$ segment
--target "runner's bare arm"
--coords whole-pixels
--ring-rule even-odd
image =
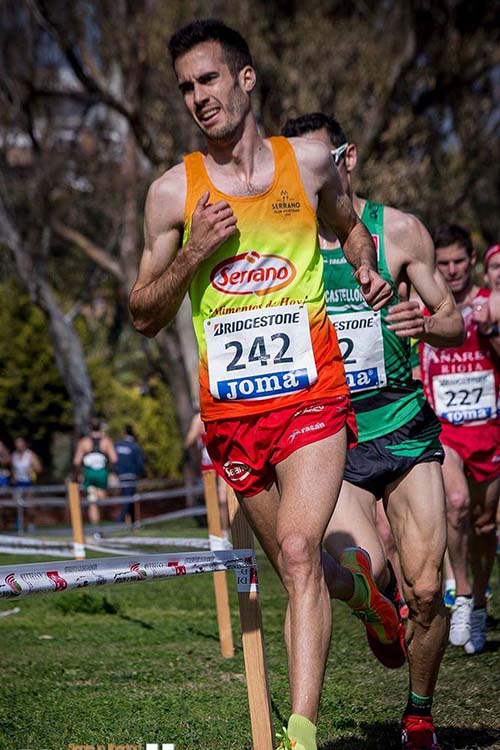
[[[199,411],[193,417],[190,424],[184,443],[184,448],[189,448],[194,445],[202,433],[204,428]]]
[[[83,457],[85,453],[88,448],[88,444],[87,446],[88,441],[84,438],[84,439],[79,440],[73,459],[73,465],[80,467]]]
[[[453,297],[444,279],[436,267],[434,246],[431,237],[421,222],[414,216],[393,210],[393,215],[397,215],[396,221],[388,220],[387,245],[398,247],[402,265],[400,279],[406,277],[399,285],[400,302],[390,308],[386,321],[388,327],[401,337],[410,337],[424,341],[433,346],[442,348],[458,346],[463,343],[465,334],[462,316],[456,307]],[[409,281],[432,315],[425,316],[419,302],[414,299],[409,299]]]
[[[118,456],[114,447],[113,441],[109,438],[104,438],[105,445],[105,449],[104,451],[107,455],[111,464],[115,467],[118,462]]]
[[[42,470],[42,466],[41,461],[37,454],[32,451],[32,460],[33,468],[36,473],[40,473]]]
[[[500,333],[499,329],[500,321],[500,291],[492,290],[487,304],[474,305],[472,319],[478,326],[479,332],[489,338],[492,347],[499,356],[500,354]]]
[[[354,210],[351,200],[344,191],[338,172],[327,146],[319,141],[294,138],[289,140],[294,148],[305,187],[319,218],[338,238],[346,258],[355,270],[355,277],[360,285],[362,293],[367,303],[375,310],[382,308],[392,299],[393,294],[390,285],[380,277],[377,271],[377,257],[373,240]]]
[[[145,246],[140,265],[138,277],[131,292],[129,302],[134,324],[137,330],[151,338],[174,318],[200,263],[213,252],[236,231],[236,218],[226,200],[210,205],[208,191],[200,197],[192,216],[190,236],[185,246],[181,248],[184,217],[184,209],[186,185],[183,165],[179,165],[154,182],[149,191],[146,203],[145,218]]]

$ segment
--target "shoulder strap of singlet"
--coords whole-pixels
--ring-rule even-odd
[[[278,172],[278,176],[282,184],[289,186],[288,191],[291,198],[301,200],[310,210],[313,214],[316,222],[316,213],[311,205],[309,199],[305,190],[295,152],[288,139],[282,136],[268,138],[272,146],[275,159],[275,168]]]
[[[196,203],[206,189],[206,181],[207,177],[201,152],[197,151],[188,154],[184,156],[184,163],[186,174],[186,196],[184,212],[184,219],[185,231],[184,242],[190,229],[190,222]]]
[[[378,231],[383,232],[384,205],[370,200],[366,200],[361,217],[363,221],[369,222],[372,226],[373,224]]]
[[[378,260],[378,266],[380,270],[391,285],[396,295],[394,302],[397,303],[399,300],[397,293],[397,287],[395,282],[390,273],[386,256],[384,229],[384,205],[366,199],[361,218],[370,231],[378,236],[379,240],[379,246],[377,250]]]

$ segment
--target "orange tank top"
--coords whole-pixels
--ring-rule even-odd
[[[321,398],[348,394],[343,365],[335,331],[326,313],[322,271],[323,263],[319,249],[316,216],[304,189],[293,149],[285,137],[270,138],[274,160],[274,178],[266,192],[250,196],[231,196],[223,193],[210,182],[201,152],[191,153],[184,158],[187,180],[187,191],[183,245],[189,240],[190,221],[197,202],[204,192],[209,191],[211,203],[226,199],[238,220],[238,232],[224,243],[200,265],[190,287],[193,319],[199,347],[200,398],[201,414],[204,421],[232,419]]]

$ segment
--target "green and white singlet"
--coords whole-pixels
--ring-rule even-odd
[[[394,431],[405,425],[419,413],[426,402],[421,383],[413,380],[410,357],[410,340],[400,338],[386,326],[387,306],[380,311],[373,311],[364,300],[352,269],[340,247],[332,250],[322,250],[327,310],[329,316],[335,326],[344,360],[346,375],[358,424],[359,442],[369,441]],[[377,250],[379,275],[391,285],[394,293],[393,305],[399,301],[397,289],[388,269],[384,245],[384,206],[367,200],[361,218],[373,238]],[[428,430],[422,432],[422,447],[439,434],[439,426],[433,421]],[[412,440],[412,454],[416,447]]]

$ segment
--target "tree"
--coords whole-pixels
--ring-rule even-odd
[[[122,0],[5,0],[0,10],[0,151],[15,217],[23,216],[30,230],[18,233],[26,247],[46,249],[39,259],[64,318],[69,321],[95,297],[102,297],[113,310],[110,335],[116,343],[129,327],[126,299],[137,268],[143,206],[148,183],[185,154],[203,143],[184,110],[166,51],[166,43],[173,30],[194,17],[218,16],[243,31],[254,54],[259,79],[253,102],[264,133],[276,134],[287,117],[317,109],[336,114],[361,151],[359,185],[364,194],[419,214],[430,227],[447,219],[463,223],[473,230],[479,251],[500,237],[499,187],[495,171],[499,158],[498,76],[500,61],[495,4],[462,0],[354,1],[320,0],[308,4],[278,0],[230,2],[226,0],[136,0],[132,3]],[[193,334],[184,312],[152,342],[136,338],[145,370],[159,373],[174,394],[180,431],[186,431],[193,408]]]
[[[40,252],[36,253],[23,242],[6,209],[5,204],[0,193],[0,243],[9,249],[14,256],[18,277],[29,292],[32,299],[44,313],[47,322],[49,335],[52,343],[55,360],[61,377],[73,404],[75,428],[82,433],[88,425],[92,403],[91,388],[83,356],[83,352],[80,341],[70,321],[65,317],[46,277],[46,266],[43,261],[47,251],[48,234],[44,231],[40,240]]]
[[[0,309],[0,416],[2,427],[2,438],[11,442],[16,435],[25,436],[34,446],[36,451],[42,455],[45,464],[50,455],[50,438],[54,431],[70,431],[72,426],[71,407],[63,382],[55,366],[52,347],[46,329],[44,316],[40,310],[32,305],[29,297],[18,284],[11,281],[0,286],[2,305]]]

